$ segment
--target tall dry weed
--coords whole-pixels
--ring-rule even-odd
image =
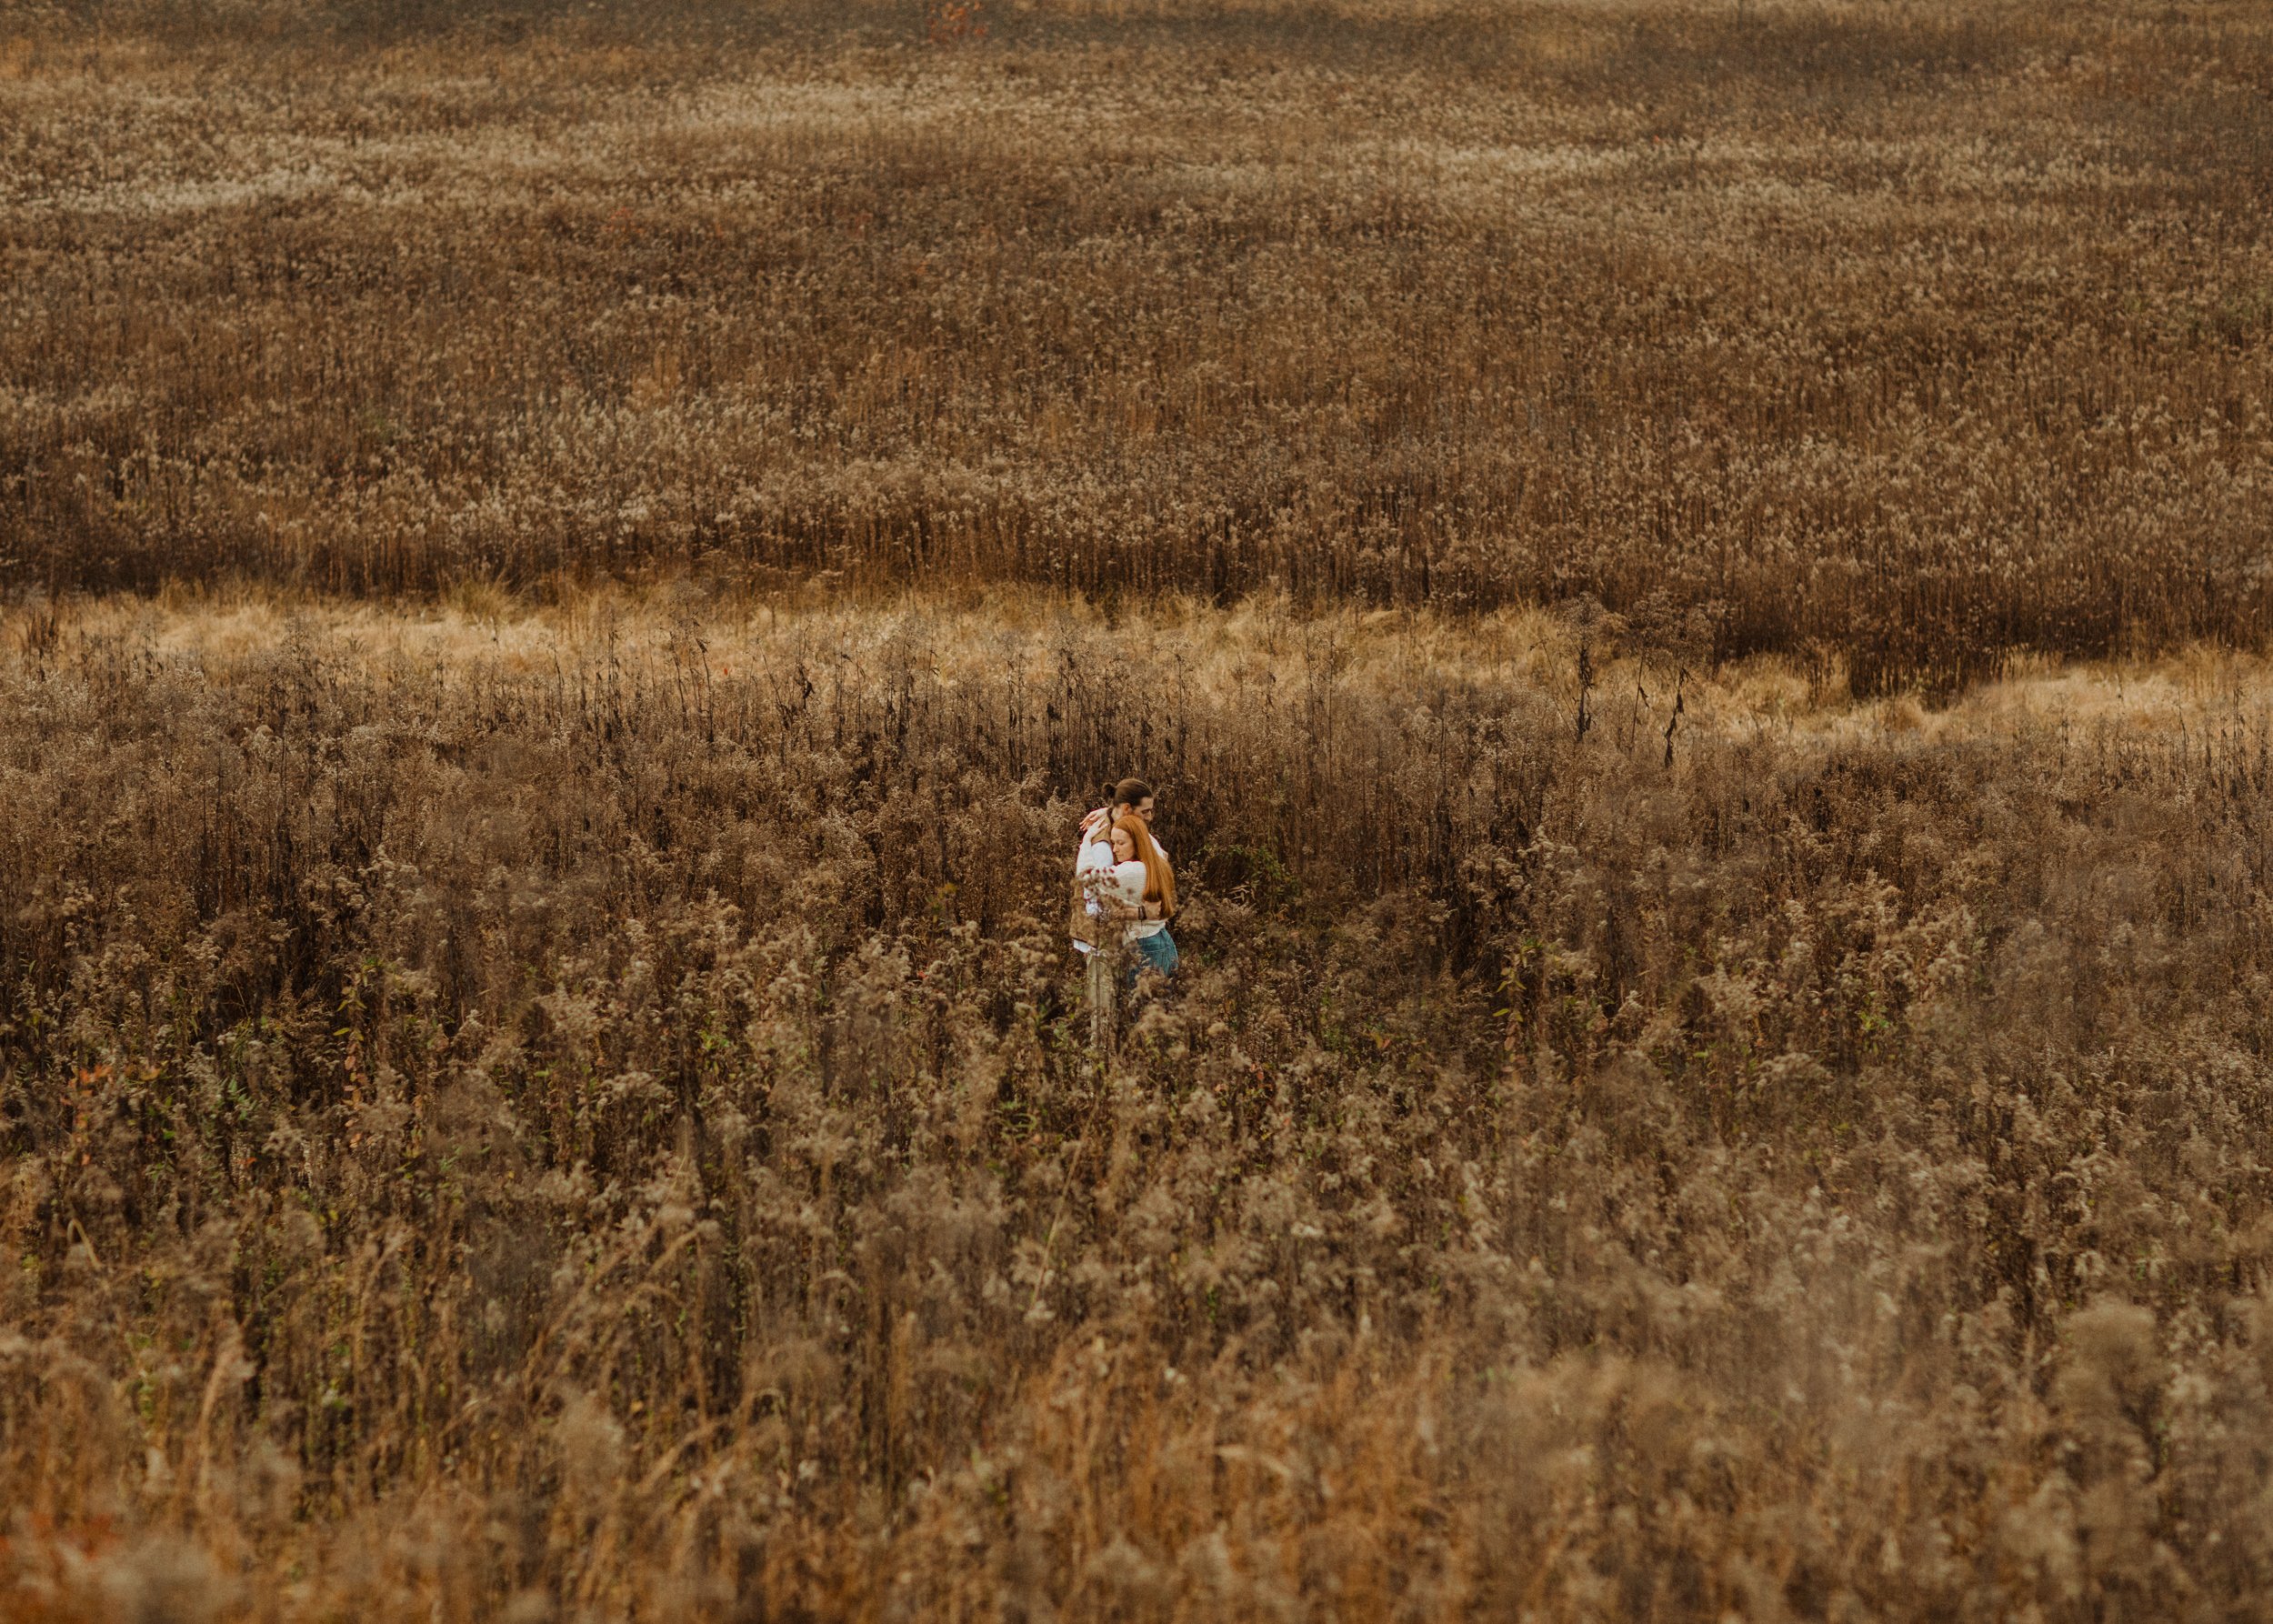
[[[77,616],[13,642],[0,677],[6,913],[0,919],[5,1592],[20,1617],[2250,1617],[2267,1592],[2266,1482],[2266,717],[2253,685],[2061,726],[2015,709],[1897,732],[1767,726],[1706,685],[1670,770],[1650,727],[1570,727],[1574,694],[1460,662],[1384,681],[1378,647],[1267,616],[1143,627],[1149,670],[1188,670],[1132,707],[1129,631],[1032,609],[984,650],[952,616],[671,619],[598,602],[543,628],[469,617],[441,645],[327,610],[235,623],[220,606]],[[1129,763],[1154,771],[1192,894],[1186,984],[1096,1060],[1056,922],[1068,831],[1092,782]]]
[[[0,576],[53,592],[245,576],[383,596],[693,572],[746,581],[1032,581],[1096,592],[1181,591],[1455,606],[1596,597],[1660,647],[1836,657],[1859,688],[1962,687],[2019,650],[2100,657],[2265,635],[2266,357],[2273,276],[2263,232],[2273,34],[2249,8],[1818,4],[1689,6],[1045,5],[988,13],[990,37],[935,49],[914,1],[903,7],[504,8],[458,27],[419,5],[165,7],[75,32],[47,15],[13,35],[0,210],[9,273],[0,301]]]

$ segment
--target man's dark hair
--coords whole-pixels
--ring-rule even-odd
[[[1146,798],[1155,796],[1154,788],[1139,778],[1130,777],[1120,780],[1111,792],[1113,805],[1135,807]]]

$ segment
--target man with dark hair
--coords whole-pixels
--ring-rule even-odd
[[[1099,824],[1119,816],[1123,811],[1133,811],[1150,827],[1154,817],[1156,800],[1155,791],[1145,780],[1127,777],[1106,790],[1106,805],[1088,813],[1085,818],[1084,832],[1086,838]]]

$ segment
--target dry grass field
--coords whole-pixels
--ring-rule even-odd
[[[1241,1620],[2218,1620],[2273,1619],[2273,12],[2242,3],[1128,0],[621,7],[156,0],[0,9],[0,1608],[8,1624]],[[1096,1053],[1064,929],[1072,831],[1101,782],[1147,773],[1187,895],[1180,981]]]
[[[1227,602],[1276,582],[1303,598],[1473,608],[1591,595],[1665,642],[1843,661],[1860,687],[1958,685],[2018,650],[2103,657],[2273,630],[2267,511],[2273,477],[2273,14],[2256,0],[1623,0],[1465,6],[1417,0],[996,0],[986,39],[926,45],[920,1],[482,14],[415,1],[155,3],[25,29],[0,49],[0,573],[50,591],[241,577],[386,596],[485,580],[520,590],[591,574],[1051,583],[1089,591],[1177,589]]]

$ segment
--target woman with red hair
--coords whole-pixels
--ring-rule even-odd
[[[1111,833],[1117,860],[1123,837],[1126,837],[1135,863],[1142,867],[1144,877],[1136,916],[1126,925],[1126,941],[1137,961],[1131,970],[1151,968],[1165,977],[1174,975],[1180,957],[1167,926],[1177,907],[1175,876],[1166,854],[1152,835],[1148,817],[1130,809],[1114,819]]]

